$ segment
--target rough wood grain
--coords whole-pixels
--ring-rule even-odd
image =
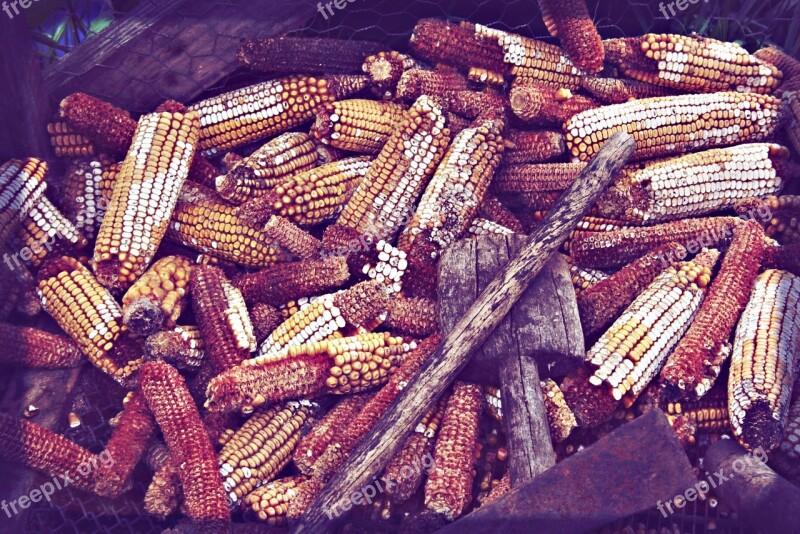
[[[628,133],[620,133],[612,136],[575,182],[556,204],[536,231],[528,237],[522,250],[501,270],[411,381],[350,457],[339,473],[328,484],[297,526],[294,532],[324,532],[333,528],[333,510],[341,509],[340,502],[364,485],[384,467],[402,444],[418,420],[435,402],[463,368],[472,350],[483,344],[572,231],[609,184],[613,176],[629,159],[635,148],[635,141]]]

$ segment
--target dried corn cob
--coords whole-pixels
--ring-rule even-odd
[[[366,77],[341,75],[322,78],[306,76],[295,76],[262,82],[213,97],[195,104],[190,109],[199,113],[201,126],[200,147],[206,154],[214,154],[232,149],[277,133],[283,132],[311,120],[319,106],[336,99],[344,98],[364,88],[366,84]]]
[[[150,361],[142,366],[140,374],[140,390],[148,406],[161,429],[170,451],[171,461],[177,468],[184,496],[185,514],[194,521],[229,521],[230,517],[222,484],[218,471],[216,455],[195,405],[180,374],[168,364]]]
[[[408,266],[407,255],[404,251],[394,247],[386,241],[380,240],[373,249],[377,251],[376,264],[366,263],[362,266],[361,272],[369,280],[374,280],[383,286],[389,294],[398,293],[402,290],[402,280]]]
[[[434,100],[424,96],[419,98],[409,110],[403,123],[388,140],[340,215],[337,223],[354,229],[376,239],[390,240],[401,228],[405,218],[410,215],[414,203],[442,158],[449,140],[449,131],[444,124],[444,116],[440,107]]]
[[[298,227],[287,219],[273,214],[266,223],[263,228],[264,235],[274,240],[279,246],[303,260],[311,260],[319,257],[322,247],[322,242],[304,230]]]
[[[731,351],[729,340],[748,301],[764,254],[764,230],[754,221],[749,221],[735,230],[731,244],[723,260],[719,271],[691,327],[669,358],[660,376],[667,392],[675,398],[684,398],[688,396],[703,397],[712,387]]]
[[[574,95],[569,89],[546,87],[528,80],[513,83],[509,96],[509,105],[514,115],[524,121],[536,124],[556,124],[561,125],[576,114],[601,106],[598,101],[582,95]]]
[[[390,330],[416,337],[427,337],[439,330],[439,313],[436,299],[418,298],[394,297],[389,300],[387,308],[388,314],[384,324]]]
[[[155,262],[131,287],[122,298],[123,310],[123,322],[134,334],[147,336],[163,328],[169,329],[174,327],[186,304],[193,267],[191,260],[180,256],[167,256]]]
[[[768,46],[755,52],[753,56],[762,62],[775,67],[775,70],[779,70],[783,75],[783,79],[780,88],[783,92],[790,91],[795,91],[800,89],[800,62],[774,46]]]
[[[75,367],[85,362],[84,357],[78,347],[65,337],[34,328],[18,326],[0,322],[0,343],[5,349],[0,357],[0,363],[9,364],[39,369],[54,369],[68,367]]]
[[[354,40],[281,36],[276,38],[266,38],[248,39],[240,45],[237,55],[239,62],[254,70],[270,73],[319,73],[336,74],[359,73],[366,57],[377,53],[384,48],[380,43]]]
[[[237,163],[223,176],[216,177],[215,190],[226,200],[238,204],[262,195],[295,174],[312,169],[316,166],[318,158],[314,141],[305,133],[292,132],[283,134],[269,141],[250,155]]]
[[[181,191],[166,236],[176,243],[184,245],[217,258],[252,267],[267,267],[284,260],[285,254],[272,241],[264,236],[259,225],[249,222],[238,216],[236,207],[223,202],[211,191],[197,184],[186,182]]]
[[[456,91],[462,91],[470,89],[467,80],[457,72],[449,70],[427,70],[418,68],[405,71],[401,76],[395,90],[395,99],[412,102],[423,96],[430,96],[444,98]]]
[[[577,422],[574,414],[567,404],[563,393],[557,384],[551,378],[541,382],[544,395],[544,405],[546,410],[550,433],[553,443],[560,443],[568,438],[571,433],[577,426]]]
[[[645,82],[636,80],[632,80],[594,76],[587,76],[581,79],[581,88],[588,92],[596,98],[610,104],[624,103],[636,99],[671,96],[675,94],[674,90]]]
[[[161,112],[143,116],[138,126],[130,149],[115,184],[111,200],[99,231],[93,257],[94,269],[99,281],[108,287],[119,289],[127,288],[145,271],[166,232],[170,216],[178,200],[179,192],[186,178],[189,164],[194,156],[199,130],[196,113],[189,114]]]
[[[790,406],[787,421],[782,440],[779,447],[779,451],[784,454],[788,458],[795,461],[800,460],[800,397],[796,397]]]
[[[478,213],[479,216],[507,228],[516,233],[525,233],[521,221],[499,201],[491,192],[487,192],[483,202]],[[498,176],[496,173],[495,180]]]
[[[658,274],[670,267],[673,263],[686,257],[688,251],[681,245],[672,243],[657,248],[629,264],[616,273],[597,283],[579,294],[577,299],[579,312],[585,336],[590,339],[610,326],[641,292],[651,284]]]
[[[38,274],[38,290],[43,307],[76,343],[93,364],[119,381],[128,377],[140,366],[141,358],[125,361],[124,354],[116,354],[117,345],[125,344],[127,340],[119,338],[124,328],[122,324],[122,309],[107,289],[100,285],[89,270],[75,259],[63,257],[47,261]]]
[[[144,499],[144,505],[146,512],[152,516],[163,520],[176,511],[180,505],[183,498],[178,469],[171,459],[154,473],[152,480],[146,492]]]
[[[402,104],[361,99],[351,99],[326,104],[317,111],[316,119],[310,134],[316,139],[337,149],[367,154],[377,154],[394,131],[403,122],[406,108]]]
[[[787,122],[786,133],[795,151],[800,152],[800,99],[797,92],[790,93],[787,93],[784,99],[786,103],[787,114],[790,118]]]
[[[538,0],[542,15],[549,32],[553,36],[559,38],[569,57],[576,66],[589,72],[597,72],[602,69],[605,56],[605,52],[601,38],[589,14],[585,0]]]
[[[386,99],[393,98],[396,87],[403,73],[407,70],[418,67],[415,59],[410,56],[394,51],[387,52],[383,51],[365,58],[362,69],[369,79],[372,92],[381,98]]]
[[[149,359],[158,360],[163,360],[179,369],[186,370],[199,369],[205,358],[205,345],[199,328],[195,326],[178,326],[171,330],[156,333],[148,337],[145,346],[146,355]]]
[[[502,87],[505,83],[505,77],[500,73],[477,67],[470,67],[467,73],[467,79],[472,82],[489,85],[497,87]]]
[[[766,93],[773,91],[780,83],[783,74],[776,68],[757,59],[736,43],[718,41],[707,37],[666,34],[647,34],[640,37],[613,39],[604,42],[608,59],[620,68],[625,75],[630,78],[683,91],[700,92],[731,91]]]
[[[585,291],[591,288],[602,281],[608,279],[610,274],[602,271],[591,269],[586,269],[579,266],[575,263],[571,256],[561,254],[568,265],[572,282],[577,296],[579,296]]]
[[[65,216],[43,195],[23,220],[15,243],[20,245],[20,257],[34,267],[38,267],[47,257],[53,254],[58,255],[73,250],[79,250],[87,246],[87,240]]]
[[[479,421],[483,401],[481,387],[463,382],[456,382],[444,413],[439,433],[434,450],[434,466],[429,472],[425,488],[425,507],[443,516],[450,522],[464,514],[472,499],[472,485],[474,474],[475,450],[479,429]]]
[[[747,142],[760,141],[772,135],[781,123],[780,101],[772,96],[731,92],[720,92],[709,94],[697,94],[637,100],[590,110],[572,117],[564,126],[567,144],[574,160],[586,161],[592,157],[611,134],[620,130],[630,133],[638,144],[632,159],[643,159]]]
[[[130,117],[129,113],[109,103],[83,93],[73,93],[62,100],[59,109],[59,113],[71,129],[86,137],[98,147],[106,149],[116,153],[126,153],[129,149],[137,124],[135,120]]]
[[[482,235],[492,234],[505,235],[510,235],[515,233],[514,231],[497,223],[481,218],[474,218],[468,230],[468,235],[471,237],[476,237]]]
[[[730,429],[730,421],[728,415],[727,399],[723,390],[719,390],[721,394],[710,394],[698,401],[688,402],[681,401],[668,403],[665,412],[668,417],[686,417],[696,428],[696,432],[709,433],[728,433]]]
[[[265,522],[271,527],[281,527],[286,525],[287,521],[286,514],[288,505],[296,495],[299,487],[306,478],[299,476],[292,476],[279,479],[257,488],[247,495],[244,500],[244,504],[252,510],[260,521]]]
[[[107,156],[101,155],[95,158],[70,160],[58,191],[57,204],[66,218],[73,223],[78,232],[90,241],[94,240],[106,211],[113,188],[113,182],[107,180],[103,184],[103,171],[113,163]],[[104,196],[104,189],[107,189],[108,195]]]
[[[11,160],[0,166],[0,244],[4,244],[8,238],[14,234],[31,211],[43,197],[46,186],[44,179],[47,169],[47,163],[36,158],[28,158],[24,160]]]
[[[477,212],[501,159],[503,148],[503,123],[499,120],[479,120],[473,126],[457,134],[422,196],[416,211],[398,240],[399,249],[407,251],[421,233],[428,232],[427,239],[441,249],[445,248],[465,233]]]
[[[505,196],[518,197],[521,192],[526,196],[525,204],[533,210],[545,210],[550,208],[566,189],[570,186],[585,167],[585,163],[551,163],[549,164],[504,166],[498,173],[492,183],[492,191],[504,198]]]
[[[459,90],[445,92],[441,97],[450,113],[471,119],[475,119],[480,117],[487,118],[496,118],[501,119],[505,117],[505,111],[506,103],[504,98],[494,91],[483,91]]]
[[[745,222],[737,217],[713,217],[682,220],[643,228],[632,228],[598,233],[581,231],[576,233],[571,245],[572,256],[578,265],[600,269],[617,267],[638,258],[660,246],[674,242],[684,245],[687,249],[696,251],[701,247],[717,247],[728,243],[735,228]]]
[[[734,435],[748,449],[760,447],[765,451],[770,451],[779,445],[787,421],[794,380],[797,374],[798,348],[800,344],[800,305],[800,278],[783,271],[767,270],[757,278],[748,304],[743,313],[737,328],[731,359],[728,384],[728,408]]]
[[[410,39],[410,46],[417,55],[433,63],[440,63],[456,67],[466,72],[473,67],[483,68],[499,75],[504,74],[509,70],[503,61],[503,52],[496,42],[481,35],[474,26],[453,24],[443,20],[433,19],[422,19],[417,22]]]
[[[311,410],[301,403],[292,402],[257,411],[232,435],[220,452],[219,456],[220,472],[231,506],[235,506],[256,487],[272,480],[290,462],[292,452],[300,439],[302,428],[311,416]]]
[[[541,163],[559,157],[566,152],[565,138],[560,132],[550,131],[529,131],[511,130],[506,140],[508,148],[502,161],[509,165],[530,163]],[[569,165],[567,164],[553,164],[557,165]]]
[[[276,308],[268,304],[258,303],[249,307],[249,314],[253,327],[256,340],[259,344],[265,340],[284,320],[280,311]]]
[[[786,246],[770,246],[766,247],[765,252],[764,259],[762,263],[765,269],[777,269],[787,271],[795,275],[800,276],[800,244],[794,244]]]
[[[50,137],[51,144],[57,157],[65,157],[72,158],[94,156],[97,150],[89,138],[78,133],[74,130],[64,121],[57,121],[47,124],[47,130]]]

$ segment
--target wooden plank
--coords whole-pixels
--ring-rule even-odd
[[[613,176],[629,159],[635,148],[635,142],[629,134],[622,132],[611,137],[574,183],[556,204],[536,231],[528,237],[522,250],[500,272],[412,379],[312,505],[294,532],[316,532],[329,531],[335,526],[328,519],[328,512],[342,509],[341,502],[379,473],[394,455],[419,419],[436,401],[463,368],[473,350],[483,344],[508,313],[525,290],[541,271],[591,206],[608,186]]]

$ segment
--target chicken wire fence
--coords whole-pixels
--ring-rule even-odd
[[[263,75],[231,68],[236,61],[232,54],[241,39],[252,35],[236,33],[244,26],[231,23],[232,18],[263,14],[275,15],[275,10],[293,13],[292,0],[263,2],[243,0],[178,2],[182,29],[190,27],[205,38],[200,47],[174,40],[177,34],[174,26],[155,23],[139,34],[127,53],[135,57],[138,66],[135,72],[103,60],[64,67],[60,62],[68,63],[68,54],[89,40],[103,37],[113,23],[140,16],[141,9],[165,4],[154,0],[137,0],[94,2],[73,0],[48,15],[34,13],[35,44],[41,56],[46,80],[48,69],[59,69],[60,75],[82,76],[96,68],[106,77],[120,77],[128,83],[131,91],[151,91],[150,102],[174,98],[169,92],[170,80],[194,80],[195,73],[222,70],[223,77],[198,77],[192,90],[197,98],[263,79]],[[800,49],[800,9],[796,0],[705,0],[665,18],[656,0],[612,1],[588,1],[589,9],[604,39],[653,32],[697,33],[727,40],[736,40],[752,50],[767,43],[775,43],[795,55]],[[406,52],[408,39],[418,19],[428,17],[470,21],[555,42],[548,35],[534,0],[418,0],[400,3],[396,0],[349,0],[343,9],[323,14],[312,7],[302,12],[306,19],[279,28],[297,35],[379,41],[394,49]],[[53,506],[46,502],[35,503],[21,515],[23,532],[81,533],[88,532],[128,533],[159,532],[172,524],[153,519],[143,512],[142,499],[151,475],[141,464],[134,473],[132,489],[117,500],[102,499],[68,488],[61,492]],[[95,452],[102,450],[112,431],[109,420],[119,412],[121,393],[94,369],[87,369],[67,403],[81,416],[82,424],[76,428],[63,427],[55,430]],[[602,532],[686,532],[745,532],[730,513],[712,501],[690,503],[683,513],[664,518],[657,510],[608,525]],[[100,86],[80,88],[113,103],[120,103],[121,94],[104,92]],[[171,48],[182,61],[165,64],[163,48]],[[135,106],[128,106],[133,113],[149,110]],[[51,93],[53,110],[59,99]]]

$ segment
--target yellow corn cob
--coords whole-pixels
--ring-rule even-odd
[[[728,416],[727,400],[723,390],[714,389],[722,394],[712,393],[700,400],[687,402],[683,401],[667,403],[665,412],[669,418],[681,416],[686,418],[694,424],[697,432],[706,433],[730,433],[730,420]]]
[[[99,231],[93,257],[94,269],[99,281],[108,287],[116,289],[126,289],[146,270],[166,232],[170,216],[177,202],[181,188],[188,174],[188,168],[194,156],[199,130],[197,115],[193,113],[184,114],[163,112],[143,116],[138,126],[130,149],[115,184],[111,200]]]
[[[342,74],[359,72],[365,58],[380,51],[384,47],[380,43],[360,40],[280,36],[279,37],[248,39],[240,45],[237,55],[238,61],[252,69],[269,73],[317,73]]]
[[[748,449],[762,447],[764,451],[770,451],[779,445],[787,421],[794,380],[797,374],[798,356],[800,349],[800,278],[784,271],[767,270],[756,279],[755,286],[737,327],[731,360],[728,382],[728,408],[734,435]]]
[[[242,499],[256,487],[272,480],[291,459],[292,452],[300,439],[302,429],[311,415],[311,410],[306,406],[307,402],[291,402],[257,411],[229,438],[219,455],[220,473],[231,507],[237,506]]]
[[[69,126],[66,122],[60,121],[56,121],[52,123],[48,123],[47,128],[51,144],[57,157],[65,157],[72,158],[92,156],[97,152],[90,139],[78,133]]]
[[[0,244],[4,243],[12,235],[16,232],[22,222],[29,214],[31,210],[40,200],[43,196],[46,186],[44,179],[47,169],[47,163],[36,158],[29,158],[25,160],[11,160],[0,166]]]
[[[544,405],[546,410],[550,433],[553,443],[560,443],[568,438],[571,433],[577,426],[575,416],[567,404],[563,394],[557,383],[550,378],[541,382],[544,395]]]
[[[149,335],[163,328],[170,329],[174,327],[187,302],[189,283],[193,268],[192,263],[189,259],[179,256],[167,256],[154,263],[130,288],[122,298],[123,310],[123,322],[132,332],[141,335]]]
[[[780,83],[783,74],[774,66],[763,62],[751,55],[737,43],[719,41],[705,37],[668,34],[647,34],[643,36],[609,40],[604,43],[610,61],[618,66],[627,77],[653,84],[691,92],[735,91],[765,93],[773,91]]]
[[[235,164],[226,174],[216,179],[216,191],[226,200],[238,204],[262,195],[293,175],[314,168],[318,158],[314,141],[306,133],[285,133],[269,141],[250,155]]]
[[[31,265],[37,268],[49,256],[54,254],[58,255],[71,250],[79,250],[87,246],[87,240],[75,227],[46,197],[42,196],[22,222],[20,230],[15,239],[15,245],[19,245],[20,257]]]
[[[382,52],[365,58],[362,68],[369,79],[372,92],[382,99],[390,99],[394,96],[394,92],[398,82],[404,72],[418,66],[415,60],[410,56],[394,51]]]
[[[760,141],[772,135],[781,123],[781,109],[779,100],[767,95],[721,92],[708,94],[697,94],[645,99],[588,110],[571,118],[564,126],[567,144],[573,160],[585,161],[591,158],[611,135],[618,131],[625,131],[631,134],[637,142],[637,148],[633,156],[634,160],[650,158],[748,142]]]
[[[105,180],[110,187],[102,185],[104,170],[113,163],[110,159],[102,155],[96,158],[72,160],[68,165],[59,191],[58,206],[62,208],[63,213],[74,225],[78,232],[90,240],[94,240],[106,211],[113,187],[110,181]],[[103,190],[105,186],[110,194],[105,198]]]
[[[245,497],[244,502],[256,515],[259,521],[266,522],[268,526],[273,527],[285,526],[287,522],[286,513],[288,505],[297,494],[298,489],[306,477],[292,476],[283,478],[266,484],[255,489]]]
[[[369,169],[365,177],[341,213],[337,223],[354,229],[375,239],[391,240],[401,228],[404,221],[410,215],[415,201],[444,155],[449,139],[449,131],[445,126],[444,115],[441,108],[433,99],[423,96],[412,105],[403,122],[389,139]]]
[[[402,104],[361,99],[350,99],[327,104],[318,110],[315,122],[311,130],[311,136],[338,149],[367,154],[377,154],[394,131],[403,122],[406,108]]]
[[[156,333],[148,337],[145,344],[145,351],[147,358],[155,360],[163,360],[179,369],[186,370],[195,370],[199,368],[205,359],[205,345],[199,327],[193,326],[178,326],[171,330]]]
[[[513,230],[489,220],[481,218],[474,218],[468,230],[469,237],[476,237],[482,235],[492,234],[505,235],[510,235],[515,233]]]
[[[277,133],[281,133],[311,120],[319,106],[339,98],[344,98],[366,86],[366,77],[342,75],[319,78],[307,76],[295,76],[273,80],[249,86],[207,99],[189,107],[199,114],[201,128],[200,149],[210,155],[229,150]]]
[[[502,87],[505,82],[504,76],[500,73],[477,67],[470,67],[467,74],[467,80],[477,83],[485,84],[497,87]]]
[[[581,87],[595,97],[607,103],[612,104],[622,103],[637,99],[668,96],[676,93],[671,89],[636,80],[632,80],[594,76],[587,76],[581,79]]]

